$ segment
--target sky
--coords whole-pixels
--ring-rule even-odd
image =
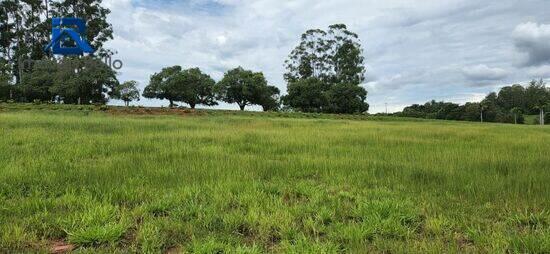
[[[283,78],[284,63],[292,49],[298,45],[302,33],[311,28],[326,29],[330,24],[343,23],[360,36],[365,58],[367,80],[361,85],[368,90],[367,102],[371,105],[370,113],[385,112],[387,107],[389,112],[400,111],[406,106],[416,103],[424,103],[433,99],[462,103],[481,100],[487,94],[503,86],[517,83],[524,84],[532,79],[550,78],[550,0],[356,0],[104,0],[103,4],[112,11],[109,17],[114,29],[114,39],[105,46],[117,52],[113,59],[120,59],[124,64],[118,80],[137,80],[141,90],[147,85],[150,76],[164,67],[179,65],[185,68],[198,67],[219,81],[226,71],[241,66],[247,69],[264,72],[269,84],[279,87],[286,94],[286,83]],[[169,105],[166,101],[141,99],[138,105],[155,106]],[[237,105],[220,104],[217,108],[238,109]]]

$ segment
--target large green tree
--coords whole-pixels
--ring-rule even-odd
[[[287,71],[284,76],[288,84],[288,94],[283,101],[286,106],[302,111],[313,112],[346,113],[363,112],[369,106],[365,103],[367,91],[359,85],[365,81],[365,70],[363,54],[358,35],[348,30],[344,24],[337,24],[329,27],[327,31],[316,29],[307,31],[302,35],[300,43],[290,54],[286,64]],[[310,91],[305,87],[311,87],[316,90]]]
[[[533,113],[538,113],[539,117],[539,123],[544,125],[544,114],[545,110],[550,104],[550,91],[546,87],[545,81],[541,79],[539,80],[532,80],[525,91],[527,103],[527,108]]]
[[[107,22],[107,15],[111,12],[102,5],[102,0],[55,0],[51,1],[37,0],[1,0],[0,7],[0,75],[6,76],[6,80],[15,80],[15,85],[6,86],[1,90],[8,90],[9,98],[26,101],[37,100],[50,100],[57,95],[63,96],[66,103],[75,103],[79,101],[83,103],[106,101],[103,90],[110,90],[109,86],[116,82],[112,75],[114,72],[85,58],[81,59],[72,58],[66,59],[61,59],[59,63],[44,52],[43,47],[50,41],[51,25],[51,17],[76,17],[83,18],[87,25],[87,33],[85,37],[96,50],[98,55],[106,55],[111,53],[103,47],[104,43],[113,38],[112,26]],[[28,68],[23,63],[29,60],[35,61],[34,67]]]
[[[302,79],[315,78],[327,83],[340,83],[359,84],[364,81],[365,68],[363,62],[362,50],[358,35],[348,30],[345,24],[337,24],[329,26],[328,31],[318,29],[308,30],[302,35],[300,43],[290,54],[288,60],[285,62],[287,71],[284,76],[288,83]]]
[[[151,99],[158,99],[163,100],[165,99],[169,101],[169,106],[174,107],[176,101],[180,101],[179,92],[177,91],[175,82],[173,77],[182,71],[181,66],[173,66],[164,68],[159,72],[151,75],[149,83],[145,88],[143,92],[143,97]]]
[[[362,113],[368,111],[369,105],[365,102],[367,95],[367,91],[362,87],[353,84],[347,83],[339,83],[334,85],[329,89],[327,94],[329,111],[335,113],[341,114],[345,114]]]
[[[52,16],[61,17],[76,17],[84,19],[87,26],[86,39],[95,50],[97,55],[104,56],[112,53],[109,49],[104,48],[104,44],[113,38],[113,29],[111,24],[106,20],[111,11],[102,4],[103,0],[59,0],[57,1],[51,1],[50,12]]]
[[[496,93],[492,92],[486,96],[484,100],[482,100],[481,105],[481,121],[484,122],[495,122],[497,118],[498,114],[498,97]]]
[[[481,104],[476,102],[467,102],[463,107],[463,114],[461,120],[470,121],[476,122],[481,120]]]
[[[103,56],[111,53],[110,51],[104,48],[104,43],[113,38],[113,32],[112,27],[107,21],[107,16],[111,11],[104,7],[101,0],[55,0],[51,1],[37,0],[2,0],[0,3],[0,58],[4,59],[6,63],[10,68],[10,75],[14,76],[18,86],[22,81],[20,77],[22,73],[21,62],[27,59],[36,60],[40,60],[48,55],[42,49],[50,41],[51,25],[51,17],[77,17],[82,18],[86,21],[87,27],[87,31],[86,38],[97,51],[97,54]]]
[[[501,88],[498,94],[497,102],[499,106],[504,110],[508,111],[514,108],[519,108],[526,111],[525,89],[523,86],[516,84],[512,86],[508,86]]]
[[[216,91],[219,99],[228,103],[237,103],[241,111],[244,110],[247,105],[261,105],[266,97],[266,93],[271,92],[268,88],[267,82],[262,72],[255,72],[238,67],[225,73],[223,78],[216,86]]]
[[[174,84],[173,88],[177,89],[178,97],[178,101],[181,101],[187,104],[193,109],[198,105],[212,106],[217,105],[216,98],[214,92],[216,82],[208,75],[201,72],[200,68],[192,68],[190,69],[184,70],[175,75],[168,81]]]
[[[288,94],[282,98],[284,104],[288,105],[294,109],[304,112],[322,112],[327,110],[328,104],[328,99],[325,91],[327,90],[327,84],[318,79],[313,77],[305,79],[299,79],[288,84]]]
[[[261,104],[263,111],[275,111],[279,110],[280,106],[280,91],[277,87],[267,85],[269,86],[264,87],[265,92],[264,90],[261,94],[262,94],[261,99],[259,104],[260,106]]]
[[[115,72],[101,60],[89,57],[66,57],[60,60],[54,81],[54,85],[50,88],[50,92],[54,95],[60,96],[64,103],[76,104],[107,103],[107,95],[112,95],[116,90],[118,83]]]
[[[34,61],[32,65],[29,69],[22,72],[22,81],[20,85],[20,93],[21,98],[25,101],[32,101],[36,100],[47,101],[52,101],[54,98],[54,94],[51,93],[50,89],[54,86],[55,82],[55,76],[58,70],[58,65],[56,60],[47,58],[42,60]]]
[[[142,95],[147,98],[166,99],[170,102],[170,107],[174,107],[176,102],[183,102],[190,105],[190,107],[194,109],[197,105],[203,105],[212,106],[217,104],[214,91],[215,87],[215,82],[209,75],[202,73],[199,68],[194,68],[183,70],[179,65],[165,68],[151,76],[149,84],[145,89]]]

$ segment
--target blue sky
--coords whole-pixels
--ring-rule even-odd
[[[550,78],[550,0],[488,0],[484,1],[464,0],[385,0],[297,0],[293,1],[275,0],[190,0],[186,1],[136,0],[105,0],[104,4],[112,10],[109,21],[114,25],[115,39],[106,45],[119,53],[114,57],[125,62],[120,77],[121,81],[132,79],[138,81],[142,89],[146,86],[150,75],[167,66],[199,67],[218,81],[225,71],[238,66],[264,72],[269,82],[286,92],[286,84],[283,79],[284,61],[291,50],[298,44],[301,33],[311,28],[324,28],[335,23],[346,23],[350,29],[359,34],[363,45],[367,68],[367,80],[363,85],[369,92],[367,101],[371,104],[371,113],[384,111],[386,102],[390,111],[396,111],[413,103],[423,103],[432,99],[461,103],[480,100],[487,93],[507,84],[522,83],[534,78]],[[153,106],[167,105],[167,101],[143,100],[139,104]],[[236,105],[224,105],[217,108],[237,109]]]

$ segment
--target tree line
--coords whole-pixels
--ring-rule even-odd
[[[112,55],[111,51],[102,46],[113,37],[112,25],[106,21],[110,10],[102,6],[102,0],[53,0],[49,1],[37,0],[2,0],[0,4],[0,99],[22,102],[45,101],[72,104],[104,104],[111,98],[121,99],[128,105],[131,101],[141,98],[135,80],[120,84],[117,79],[116,72],[94,57]],[[167,99],[173,107],[176,102],[187,103],[192,109],[197,105],[214,106],[219,101],[237,104],[241,110],[250,105],[259,105],[265,110],[277,110],[281,109],[308,112],[351,113],[361,113],[369,110],[366,101],[367,91],[359,85],[364,81],[365,68],[363,62],[362,51],[357,34],[349,31],[345,25],[333,25],[326,31],[318,29],[310,30],[302,35],[300,44],[292,51],[286,63],[287,73],[283,74],[288,84],[288,94],[282,97],[277,87],[268,85],[263,73],[238,68],[228,71],[220,81],[216,83],[206,74],[195,68],[184,70],[179,66],[167,67],[151,76],[150,81],[142,93],[144,98]],[[97,53],[91,56],[55,57],[42,49],[50,41],[51,17],[78,17],[86,20],[87,28],[86,38]],[[32,63],[27,66],[28,59]]]
[[[215,82],[209,75],[196,68],[184,69],[180,66],[167,67],[152,75],[141,96],[146,98],[168,100],[170,108],[181,102],[194,109],[197,105],[210,106],[217,105],[219,101],[238,105],[241,110],[251,105],[261,106],[265,110],[281,110],[309,112],[342,113],[362,113],[367,111],[370,106],[366,103],[367,91],[359,85],[365,80],[365,70],[363,54],[358,35],[350,31],[342,24],[329,26],[327,31],[319,29],[309,30],[304,33],[298,46],[291,52],[285,64],[287,72],[283,75],[287,85],[287,95],[281,96],[277,86],[269,85],[263,73],[244,69],[240,67],[227,71],[219,82]],[[63,16],[94,17],[88,21],[88,39],[98,50],[98,55],[109,55],[111,51],[103,48],[103,44],[112,38],[112,26],[105,20],[110,10],[100,7],[101,0],[92,0],[82,1],[66,0],[51,3],[52,8],[48,10],[42,1],[4,1],[0,6],[8,18],[0,24],[3,32],[0,70],[0,100],[10,100],[24,102],[42,101],[61,102],[71,104],[106,104],[110,98],[123,100],[127,106],[132,101],[140,98],[137,82],[131,81],[120,84],[117,79],[115,71],[93,56],[53,57],[42,51],[42,45],[47,44],[51,16]],[[33,60],[31,66],[21,65],[20,58]],[[25,35],[30,33],[37,37],[29,40]],[[38,14],[37,20],[30,18]]]
[[[102,46],[113,37],[112,25],[106,21],[110,10],[102,6],[102,0],[52,0],[48,1],[38,0],[1,0],[0,5],[0,100],[10,100],[24,102],[61,100],[65,103],[106,103],[109,96],[116,97],[118,84],[116,73],[95,57],[112,55],[111,51]],[[51,31],[51,17],[79,17],[87,21],[87,30],[84,37],[96,51],[95,55],[70,57],[55,57],[42,49],[49,43]],[[72,46],[70,40],[64,46]]]
[[[177,102],[183,102],[193,108],[197,105],[213,106],[217,104],[217,100],[229,103],[236,103],[242,111],[249,105],[260,105],[264,111],[281,109],[308,112],[345,113],[362,113],[367,111],[369,107],[366,101],[367,91],[359,85],[364,81],[365,68],[363,62],[362,50],[357,34],[350,31],[342,24],[329,26],[328,32],[318,29],[308,31],[302,35],[300,44],[291,52],[286,63],[287,72],[283,75],[288,84],[288,94],[281,97],[278,87],[269,85],[262,72],[256,72],[239,67],[226,72],[221,80],[217,83],[208,75],[203,73],[197,68],[184,70],[179,65],[165,68],[151,76],[149,84],[144,91],[143,96],[147,98],[165,99],[169,101],[169,105],[173,106]]]
[[[152,75],[142,94],[136,81],[120,83],[117,79],[117,72],[96,57],[113,55],[111,51],[102,46],[113,37],[112,25],[106,21],[110,10],[102,6],[102,0],[53,0],[49,1],[35,0],[2,0],[0,4],[0,100],[9,100],[23,102],[44,101],[74,104],[106,104],[110,98],[123,100],[127,104],[142,97],[168,100],[170,107],[183,103],[194,109],[197,105],[210,106],[217,105],[219,101],[238,105],[241,110],[251,105],[259,105],[265,110],[279,110],[332,113],[363,113],[368,111],[367,92],[361,85],[365,79],[365,69],[363,53],[359,36],[351,31],[343,24],[330,25],[327,30],[317,29],[309,30],[302,34],[299,44],[293,49],[285,63],[284,79],[287,84],[287,93],[282,97],[277,86],[269,85],[263,73],[244,69],[240,67],[227,71],[218,83],[198,68],[184,69],[180,66],[167,67]],[[432,101],[422,105],[415,104],[395,114],[399,116],[454,120],[518,123],[524,123],[524,115],[538,114],[541,124],[548,117],[550,94],[543,81],[533,81],[526,87],[515,85],[502,88],[498,93],[490,93],[481,103],[467,103],[463,105],[447,102]],[[53,17],[79,17],[85,19],[87,24],[86,40],[97,50],[94,56],[55,57],[42,49],[48,43],[51,29],[51,19]],[[22,60],[33,60],[31,65],[24,65]]]
[[[236,103],[242,111],[249,105],[261,105],[264,111],[274,110],[279,107],[278,103],[279,89],[274,86],[270,86],[262,73],[246,70],[241,67],[236,68],[225,73],[224,78],[217,83],[209,75],[204,73],[198,68],[184,69],[180,66],[164,67],[160,72],[153,74],[150,78],[149,85],[145,87],[143,94],[145,98],[168,100],[170,107],[174,107],[178,101],[188,105],[193,109],[198,105],[211,106],[218,105],[218,100],[230,103]]]
[[[525,115],[537,115],[537,122],[541,124],[550,123],[550,106],[550,88],[546,87],[544,80],[539,80],[533,80],[525,87],[518,84],[503,87],[497,92],[493,92],[489,94],[480,102],[469,102],[463,105],[449,102],[437,102],[433,100],[422,105],[415,104],[405,108],[402,112],[395,113],[397,116],[434,119],[490,122],[511,123],[521,124],[525,122]]]

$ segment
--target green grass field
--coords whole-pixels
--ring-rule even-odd
[[[459,253],[472,252],[495,253],[550,253],[550,127],[523,126],[436,121],[368,120],[279,117],[275,115],[248,114],[164,115],[128,115],[82,110],[33,110],[0,110],[0,252],[50,252],[54,246],[73,247],[77,252],[200,253]]]

